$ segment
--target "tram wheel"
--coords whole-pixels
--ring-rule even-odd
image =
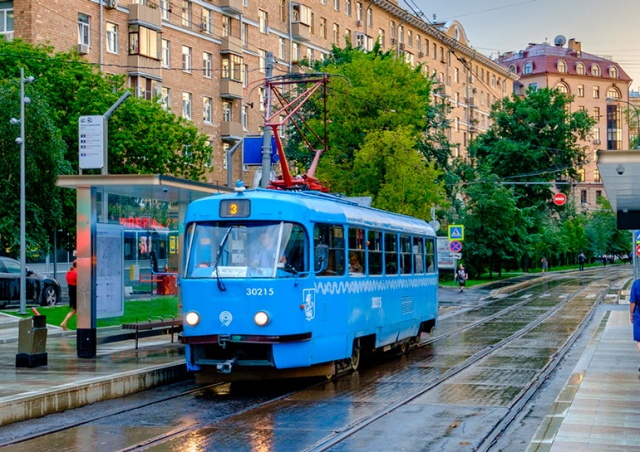
[[[355,371],[358,369],[360,363],[361,351],[361,346],[360,339],[358,338],[353,341],[352,354],[350,361],[351,361],[351,369]]]

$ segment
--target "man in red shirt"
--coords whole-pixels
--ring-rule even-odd
[[[68,320],[77,313],[77,261],[74,261],[71,268],[69,270],[66,275],[66,280],[68,285],[69,297],[69,303],[71,310],[66,316],[60,326],[61,326],[63,330],[68,330],[67,325]]]

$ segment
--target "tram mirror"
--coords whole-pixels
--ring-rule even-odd
[[[315,249],[314,256],[315,254],[315,263],[314,267],[315,271],[320,272],[326,268],[329,248],[328,249],[328,245],[318,245]]]

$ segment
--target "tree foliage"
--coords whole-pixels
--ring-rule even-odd
[[[431,206],[444,202],[441,163],[446,162],[449,146],[442,133],[440,122],[445,115],[434,113],[445,107],[433,105],[431,95],[432,81],[423,75],[421,67],[415,68],[398,59],[394,52],[382,52],[378,44],[368,53],[349,44],[343,49],[334,47],[329,58],[315,64],[316,71],[330,74],[329,94],[326,99],[319,95],[306,104],[303,113],[307,124],[320,137],[324,136],[326,105],[328,150],[320,159],[316,176],[327,183],[333,192],[340,192],[350,196],[370,195],[377,207],[426,218]],[[289,138],[287,153],[289,159],[297,164],[300,172],[308,168],[312,157],[300,136],[294,131]]]
[[[28,248],[42,252],[48,251],[52,232],[61,229],[68,231],[72,238],[75,234],[75,193],[70,190],[58,190],[55,186],[55,178],[61,174],[77,174],[79,165],[78,142],[78,118],[85,115],[102,115],[126,92],[125,77],[102,74],[95,66],[83,61],[75,51],[57,53],[48,45],[32,45],[18,39],[11,42],[0,40],[0,77],[2,122],[0,128],[3,132],[0,142],[4,150],[15,149],[16,128],[6,129],[5,115],[19,116],[19,96],[15,96],[15,85],[19,86],[20,68],[24,68],[25,77],[33,76],[36,80],[28,86],[28,94],[35,101],[27,106],[25,126],[29,150],[27,162],[27,197],[30,201],[27,234]],[[195,180],[203,180],[206,169],[211,162],[211,148],[207,143],[207,137],[199,132],[194,125],[162,109],[159,103],[131,97],[120,106],[109,120],[109,144],[108,169],[110,174],[168,174]],[[0,228],[5,253],[16,255],[15,230],[17,223]],[[0,207],[1,219],[13,218],[18,211],[13,203],[5,203]],[[9,160],[6,174],[14,174],[16,169],[14,160]],[[46,175],[40,169],[48,164]],[[99,171],[90,169],[85,174]]]

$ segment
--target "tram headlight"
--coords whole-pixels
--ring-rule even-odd
[[[191,311],[186,314],[185,318],[185,322],[190,326],[195,326],[199,323],[200,317],[198,313],[193,311]]]
[[[264,311],[258,311],[254,316],[254,322],[259,326],[264,326],[268,324],[270,320],[268,313]]]

